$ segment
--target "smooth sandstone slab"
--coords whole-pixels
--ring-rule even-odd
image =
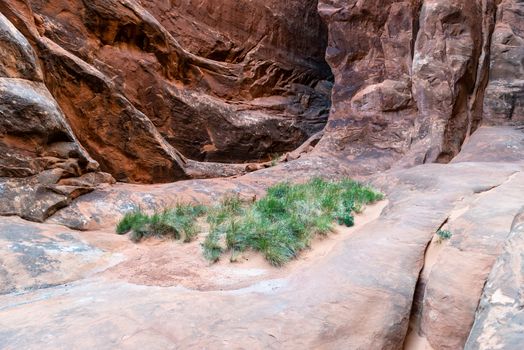
[[[263,279],[238,289],[202,291],[180,287],[162,287],[131,284],[124,277],[102,272],[88,279],[81,279],[71,284],[19,294],[1,296],[0,323],[2,327],[1,345],[6,348],[53,348],[58,347],[134,348],[147,345],[151,348],[181,347],[186,348],[212,347],[217,348],[243,347],[256,348],[330,348],[359,349],[364,348],[397,349],[401,347],[407,332],[414,292],[424,261],[425,250],[430,240],[460,199],[474,196],[479,190],[499,186],[516,172],[522,172],[522,165],[506,163],[460,163],[447,165],[429,165],[387,173],[376,179],[375,184],[387,191],[389,203],[380,216],[340,242],[326,255],[305,269],[296,269],[278,278]],[[42,315],[38,318],[27,318],[27,314]],[[469,329],[467,324],[455,324]]]
[[[524,314],[522,310],[523,302],[522,298],[523,292],[524,264],[522,257],[524,250],[524,208],[522,208],[520,214],[515,218],[510,235],[504,246],[503,251],[498,258],[490,274],[480,302],[475,321],[464,349],[486,349],[519,348],[523,344],[524,322]]]

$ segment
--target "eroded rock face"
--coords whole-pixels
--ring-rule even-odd
[[[147,10],[177,39],[181,46],[198,56],[222,62],[241,64],[243,79],[238,86],[230,85],[224,89],[214,92],[219,95],[234,98],[238,95],[253,98],[275,95],[279,96],[290,88],[289,83],[295,83],[309,85],[308,80],[315,76],[329,76],[329,69],[324,59],[327,37],[326,29],[317,13],[317,1],[292,0],[285,2],[274,0],[265,1],[262,5],[259,1],[247,0],[236,1],[222,0],[219,4],[205,0],[191,0],[156,2],[141,0],[141,5]]]
[[[487,43],[488,37],[483,37],[484,31],[489,33],[493,21],[494,3],[489,1],[468,1],[470,2],[447,0],[449,1],[424,1],[420,15],[420,27],[415,43],[413,65],[413,91],[418,110],[417,120],[420,124],[415,133],[415,139],[429,138],[423,143],[430,143],[425,155],[425,161],[449,162],[458,153],[465,139],[477,126],[472,124],[481,117],[476,99],[481,90],[482,76],[487,70],[486,62],[482,60],[482,53],[488,50]]]
[[[504,0],[498,5],[496,17],[496,25],[492,36],[491,49],[491,64],[489,80],[484,99],[484,120],[491,124],[521,124],[524,120],[524,19],[524,2],[513,0]]]
[[[120,216],[138,206],[147,210],[160,209],[179,201],[215,202],[224,193],[237,192],[250,199],[262,195],[267,186],[283,180],[297,181],[312,176],[337,177],[368,174],[392,167],[396,168],[371,179],[392,201],[378,221],[353,237],[320,265],[286,282],[291,287],[268,297],[246,294],[240,299],[216,293],[215,312],[225,315],[220,333],[254,324],[248,331],[230,335],[237,344],[274,345],[276,333],[281,344],[311,346],[400,349],[409,331],[423,338],[427,345],[437,349],[513,346],[521,341],[520,328],[506,325],[521,321],[519,293],[521,243],[516,237],[520,231],[521,195],[524,191],[522,132],[517,128],[482,128],[486,125],[520,125],[523,121],[523,4],[516,0],[440,0],[388,1],[319,0],[318,11],[328,26],[329,40],[327,48],[324,28],[315,9],[316,1],[228,1],[193,0],[171,1],[106,0],[87,1],[0,0],[0,117],[0,195],[0,213],[87,230],[112,228]],[[196,178],[237,175],[260,169],[246,176],[225,180],[193,180],[149,187],[128,184],[97,190],[54,214],[76,198],[113,179],[99,168],[126,182],[154,183]],[[203,298],[190,292],[179,312],[200,321],[208,318],[209,293]],[[266,157],[268,153],[291,150],[314,134],[305,145],[283,157],[286,163],[267,170],[265,164],[224,164],[206,161],[242,162]],[[15,323],[5,340],[9,344],[26,345],[42,337],[33,319],[29,336],[17,336],[24,329]],[[61,329],[64,320],[84,326],[64,304],[63,313],[47,320],[48,329]],[[438,228],[449,228],[454,237],[440,247],[434,261],[428,262]],[[19,260],[32,257],[17,241],[7,247],[10,270]],[[323,59],[324,50],[334,75],[333,101],[328,128],[320,135],[329,110],[330,72]],[[217,328],[200,322],[201,346],[209,345]],[[309,321],[305,331],[292,326],[280,328],[281,311],[274,304],[287,305],[288,326]],[[36,282],[17,284],[5,278],[12,272],[0,270],[8,288],[0,292],[40,286]],[[107,304],[93,314],[95,324],[105,330]],[[38,237],[33,244],[46,247],[51,243],[70,246],[51,234],[51,240]],[[183,344],[196,345],[186,329],[178,329]],[[110,292],[112,300],[123,300],[111,284],[100,287]],[[76,335],[62,334],[62,343],[75,345]],[[142,310],[142,293],[133,294],[135,309]],[[70,280],[36,271],[57,284]],[[399,168],[427,162],[451,163],[403,169]],[[161,319],[163,326],[172,316],[171,308]],[[27,314],[17,305],[15,319]],[[49,310],[45,301],[33,310]],[[205,310],[201,315],[191,313],[192,309]],[[271,323],[257,315],[269,314]]]
[[[56,222],[65,223],[64,217],[84,223],[91,232],[74,232],[59,225],[27,223],[17,218],[0,218],[0,320],[2,327],[0,346],[8,348],[86,348],[107,349],[116,347],[137,348],[145,344],[154,350],[178,346],[184,348],[254,348],[402,349],[408,328],[416,284],[423,266],[428,266],[427,246],[446,219],[454,234],[442,244],[429,275],[425,306],[436,312],[437,318],[427,331],[433,349],[460,349],[457,339],[464,341],[475,315],[474,298],[481,289],[489,268],[511,229],[510,217],[517,214],[510,241],[503,251],[507,264],[495,263],[510,269],[487,278],[499,290],[491,300],[495,309],[488,305],[489,319],[478,327],[483,344],[516,348],[522,342],[519,285],[521,278],[522,225],[518,214],[522,205],[519,195],[524,185],[524,163],[518,161],[508,143],[521,147],[524,133],[512,127],[481,127],[461,152],[461,160],[446,164],[428,164],[376,174],[370,181],[386,193],[387,201],[356,216],[356,227],[340,231],[323,243],[334,242],[330,249],[320,248],[321,242],[313,242],[312,249],[284,268],[277,269],[252,259],[248,262],[209,264],[202,255],[199,241],[181,245],[170,240],[134,245],[128,238],[114,234],[113,219],[134,204],[150,209],[161,208],[174,199],[215,202],[219,195],[233,191],[249,197],[263,192],[262,178],[276,182],[283,165],[270,169],[237,178],[196,180],[150,186],[122,184],[86,195],[69,207],[69,215],[61,215]],[[282,172],[299,179],[305,172],[295,168]],[[326,164],[323,175],[335,177],[334,167]],[[376,214],[363,224],[365,215],[374,209]],[[484,149],[488,135],[494,140]],[[492,161],[482,162],[481,155],[487,156]],[[483,348],[472,342],[471,349]],[[26,316],[37,313],[41,318]]]
[[[323,151],[336,151],[355,162],[361,158],[380,159],[383,169],[391,166],[395,160],[402,158],[400,165],[410,165],[428,162],[449,162],[460,150],[465,140],[482,124],[497,125],[522,122],[522,78],[522,4],[516,1],[468,1],[456,0],[434,1],[354,1],[320,0],[319,12],[328,24],[330,37],[326,55],[335,76],[331,114],[325,137],[321,144]]]
[[[352,167],[349,173],[369,174],[391,167],[404,167],[427,162],[452,163],[479,161],[494,162],[499,161],[522,162],[522,133],[501,133],[499,129],[478,129],[483,125],[522,125],[522,28],[524,13],[521,1],[432,1],[354,1],[320,0],[319,12],[327,22],[330,36],[326,56],[335,76],[330,120],[316,152],[331,154]],[[522,176],[513,175],[497,188],[478,188],[478,197],[442,222],[459,236],[440,251],[436,261],[426,268],[420,276],[412,314],[412,331],[429,347],[436,349],[455,349],[464,347],[475,318],[475,311],[489,274],[508,237],[511,223],[520,210],[523,187]],[[507,317],[494,316],[497,305],[492,305],[482,314],[476,330],[470,337],[470,347],[496,348],[502,344],[515,344],[523,339],[515,335],[519,328],[506,324],[496,330],[495,323],[520,320],[521,313],[517,311],[517,300],[506,305]],[[520,266],[512,266],[512,276],[518,276]],[[490,213],[489,217],[480,218],[482,213]],[[514,288],[509,293],[514,296],[517,292]]]
[[[13,1],[3,0],[0,5],[14,23],[27,28],[26,33],[36,47],[45,72],[46,83],[62,108],[78,138],[103,169],[112,173],[119,180],[137,182],[167,182],[185,178],[183,155],[195,160],[238,162],[261,159],[269,154],[291,150],[323,127],[329,110],[329,85],[330,71],[323,57],[327,34],[316,11],[316,1],[295,1],[292,7],[281,5],[279,1],[268,4],[246,1],[242,4],[225,1],[219,7],[208,1],[190,1],[173,4],[147,1],[121,0],[74,1],[54,2],[31,0],[24,6]],[[240,16],[246,7],[252,10],[252,17]],[[141,169],[133,165],[141,162],[147,164]]]
[[[42,74],[33,50],[24,36],[0,13],[0,50],[3,62],[0,73],[0,190],[2,199],[0,206],[0,215],[17,215],[30,220],[42,221],[80,195],[91,191],[100,183],[113,181],[109,174],[94,175],[96,180],[88,184],[62,185],[60,181],[67,178],[79,178],[90,173],[97,174],[99,166],[78,142],[58,105],[42,81]]]
[[[331,72],[324,59],[327,32],[316,11],[316,1],[294,1],[291,8],[278,1],[269,3],[224,1],[220,7],[209,1],[192,1],[172,3],[128,0],[66,1],[32,1],[0,0],[0,37],[0,110],[3,118],[0,124],[0,177],[4,177],[2,213],[41,221],[79,195],[91,190],[97,181],[111,182],[113,177],[120,181],[140,183],[173,182],[181,179],[232,176],[263,168],[264,164],[219,164],[212,161],[227,162],[268,161],[271,154],[292,150],[324,127],[330,107]],[[247,7],[252,13],[252,17],[242,15]],[[96,175],[100,169],[110,174]]]
[[[333,105],[325,139],[320,142],[325,151],[333,150],[334,144],[351,159],[355,159],[365,154],[370,158],[382,156],[382,150],[392,149],[402,153],[409,148],[411,133],[416,117],[416,105],[412,97],[411,80],[413,45],[417,30],[419,3],[415,2],[377,1],[334,1],[319,1],[319,12],[328,24],[330,37],[326,57],[331,66],[335,76],[335,84],[332,97]]]
[[[328,28],[320,20],[315,1],[305,0],[286,2],[222,1],[218,7],[205,0],[162,2],[127,0],[68,1],[64,2],[1,0],[0,8],[12,23],[5,26],[5,70],[21,72],[43,82],[54,97],[72,131],[90,156],[119,181],[144,183],[170,182],[182,179],[242,174],[260,167],[201,164],[197,161],[243,162],[265,158],[268,154],[291,150],[323,127],[329,108],[330,70],[324,60],[324,51],[336,79],[329,125],[317,149],[320,153],[352,161],[352,174],[369,173],[392,166],[397,161],[402,166],[434,161],[448,162],[459,152],[465,139],[482,123],[501,124],[490,108],[502,108],[512,112],[511,123],[518,123],[520,116],[520,64],[516,59],[521,49],[519,3],[508,1],[497,4],[492,0],[464,2],[459,0],[433,1],[320,1],[317,8]],[[505,91],[503,101],[514,101],[504,108],[493,93]],[[22,61],[26,67],[12,69]],[[17,40],[24,43],[17,46],[9,44]]]
[[[522,259],[522,253],[524,249],[524,208],[521,208],[520,215],[516,216],[511,228],[511,232],[506,243],[491,272],[479,304],[476,319],[464,349],[484,349],[518,348],[522,345],[524,328],[523,326],[524,314],[522,309],[524,288],[521,281],[524,277],[524,263]]]
[[[20,78],[35,81],[43,81],[41,69],[37,63],[33,49],[27,40],[1,12],[0,14],[0,42],[2,46],[2,51],[0,51],[0,77]]]

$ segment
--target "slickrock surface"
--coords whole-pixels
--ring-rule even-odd
[[[500,160],[484,162],[464,153],[459,156],[471,160],[449,164],[429,164],[377,174],[370,181],[386,193],[388,201],[353,230],[339,232],[335,241],[323,254],[315,254],[315,247],[285,269],[278,270],[251,256],[252,261],[235,264],[226,262],[208,268],[200,255],[198,243],[151,242],[136,246],[107,229],[77,233],[61,226],[29,223],[13,218],[2,218],[2,266],[10,266],[2,274],[6,287],[0,299],[1,347],[9,349],[22,348],[91,347],[102,348],[204,348],[363,348],[402,349],[408,331],[417,332],[435,349],[459,348],[464,346],[474,320],[477,304],[492,267],[497,266],[489,279],[494,279],[504,257],[510,253],[504,245],[518,249],[513,243],[519,225],[511,222],[521,213],[524,178],[524,156],[519,160],[512,158],[516,139],[521,137],[517,147],[524,148],[524,133],[509,127],[480,128],[478,135],[499,135],[500,143],[492,146]],[[498,312],[488,318],[481,313],[477,321],[495,328],[498,335],[514,334],[515,340],[504,338],[513,344],[522,341],[511,323],[492,325]],[[452,230],[452,239],[442,242],[430,265],[426,252],[435,242],[436,231],[443,227]],[[85,196],[84,208],[96,208],[113,201]],[[139,193],[129,198],[146,202],[166,192],[152,189],[148,198]],[[504,307],[518,315],[518,302],[505,302],[512,294],[504,292]],[[475,152],[482,151],[483,138],[477,139],[475,134],[468,144]],[[485,342],[492,332],[488,327],[486,336],[472,335]],[[108,217],[100,215],[97,223],[103,228]],[[185,185],[180,182],[179,196],[184,199]],[[196,180],[187,188],[198,188],[197,181],[205,183],[210,180]],[[482,152],[489,159],[490,151]]]
[[[522,282],[524,277],[524,263],[522,259],[522,253],[524,249],[524,228],[523,221],[524,206],[513,222],[511,232],[498,259],[490,274],[480,302],[476,320],[465,347],[467,349],[476,349],[519,348],[523,342],[522,335],[524,330],[523,325],[523,311],[522,311],[524,287]]]

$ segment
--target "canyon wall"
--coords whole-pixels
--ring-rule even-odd
[[[1,82],[0,110],[3,125],[0,139],[3,193],[6,198],[23,198],[29,207],[9,201],[2,204],[0,214],[14,214],[35,220],[42,220],[80,194],[90,191],[100,184],[117,181],[141,183],[171,182],[183,179],[238,175],[258,168],[244,163],[268,161],[272,155],[295,149],[311,136],[323,129],[329,114],[332,74],[323,56],[327,42],[327,30],[317,12],[316,1],[292,1],[292,11],[278,0],[263,4],[253,1],[227,1],[219,6],[210,1],[160,1],[110,0],[82,1],[0,0],[0,70]],[[66,196],[55,188],[60,182],[79,186],[68,188]],[[30,213],[32,206],[40,208],[37,214]],[[84,176],[80,182],[72,178]]]
[[[467,142],[480,126],[523,126],[524,119],[524,3],[520,1],[461,0],[363,1],[319,0],[319,12],[329,27],[329,40],[326,56],[335,76],[330,119],[316,151],[331,154],[362,173],[371,173],[392,167],[406,167],[426,163],[453,163],[465,143],[471,158],[456,161],[502,161],[507,153],[504,149],[493,152],[493,159],[486,146],[498,137],[485,132],[474,136],[482,142]],[[402,319],[403,326],[410,329],[410,338],[419,338],[419,348],[446,349],[479,349],[512,348],[522,341],[518,320],[522,318],[518,295],[521,291],[515,282],[522,273],[522,264],[514,258],[519,254],[518,223],[506,244],[508,229],[521,210],[519,202],[523,189],[521,185],[490,192],[491,188],[479,192],[483,194],[466,208],[476,213],[474,222],[470,222],[467,215],[458,219],[452,215],[443,222],[460,237],[439,253],[439,259],[432,266],[430,244],[414,297],[410,320]],[[521,141],[514,144],[509,137],[500,141],[521,160]],[[479,207],[495,202],[483,219]],[[406,230],[417,224],[412,221]]]
[[[466,0],[362,1],[320,0],[319,12],[329,26],[329,41],[326,56],[335,76],[331,114],[325,137],[321,144],[326,152],[335,150],[349,160],[365,159],[376,164],[371,170],[390,167],[396,160],[403,166],[431,162],[448,162],[459,152],[464,141],[483,123],[490,125],[521,124],[524,120],[522,109],[524,86],[523,4],[518,1]]]
[[[190,177],[185,170],[185,157],[199,161],[241,162],[264,159],[270,154],[292,150],[325,125],[329,108],[329,96],[331,73],[323,58],[327,33],[316,11],[316,1],[296,1],[291,16],[277,0],[263,6],[251,1],[225,3],[218,7],[208,1],[170,2],[140,2],[132,0],[54,1],[0,1],[0,9],[33,46],[46,84],[80,142],[103,169],[121,181],[142,182],[168,182]],[[241,12],[252,9],[253,17],[242,18]]]

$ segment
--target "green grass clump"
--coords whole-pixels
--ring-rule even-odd
[[[225,234],[228,227],[226,223],[227,220],[231,226],[231,218],[237,217],[243,213],[243,204],[238,195],[224,197],[219,204],[208,209],[207,221],[210,226],[209,233],[203,244],[203,250],[205,258],[213,262],[217,262],[226,248],[222,242]]]
[[[303,250],[308,247],[314,235],[325,235],[332,231],[335,222],[348,226],[354,226],[353,212],[362,212],[364,205],[380,200],[383,196],[369,187],[350,180],[344,180],[336,182],[316,178],[304,184],[281,183],[269,188],[265,197],[249,205],[243,205],[238,198],[228,198],[210,210],[208,221],[210,225],[210,232],[203,245],[204,254],[210,261],[216,261],[224,251],[230,250],[233,256],[248,249],[261,252],[270,263],[279,267],[294,258]]]
[[[438,240],[437,238],[437,243],[441,243],[445,240],[449,240],[452,236],[452,235],[451,231],[447,230],[438,230],[437,232]]]
[[[135,228],[140,228],[148,221],[149,217],[141,211],[139,209],[135,209],[135,210],[126,214],[123,219],[121,219],[116,228],[116,232],[121,235],[127,233]]]
[[[209,232],[202,244],[204,256],[209,260],[215,262],[228,250],[231,254],[232,261],[241,253],[248,250],[260,251],[270,263],[276,266],[281,266],[297,256],[300,252],[310,246],[312,238],[316,235],[326,235],[333,230],[335,223],[350,227],[354,225],[354,214],[362,211],[365,205],[381,200],[383,196],[369,187],[350,180],[332,181],[315,178],[303,184],[280,183],[269,188],[265,197],[257,201],[248,203],[242,202],[238,195],[224,197],[217,205],[211,207],[183,204],[149,215],[140,210],[136,210],[125,215],[116,228],[118,234],[130,233],[130,238],[136,242],[146,237],[157,236],[170,237],[190,242],[198,233],[197,218],[207,213]]]
[[[117,234],[125,234],[130,232],[130,237],[133,241],[137,242],[147,237],[171,237],[175,239],[182,239],[186,242],[190,241],[198,234],[198,230],[196,222],[197,218],[205,213],[205,207],[199,205],[183,204],[178,204],[174,207],[148,215],[138,209],[125,215],[123,219],[118,224],[116,230]]]

